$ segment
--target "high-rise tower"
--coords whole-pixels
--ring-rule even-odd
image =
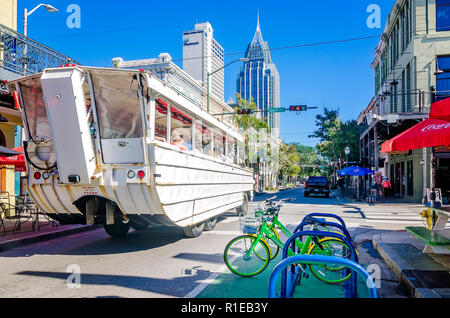
[[[183,70],[185,71],[195,79],[206,83],[208,74],[224,66],[224,50],[220,45],[213,37],[213,30],[210,23],[207,22],[195,25],[195,30],[183,32]],[[218,98],[222,101],[224,101],[224,69],[210,76],[210,93]]]
[[[268,108],[280,108],[280,78],[276,67],[272,60],[271,54],[268,43],[264,41],[262,36],[258,14],[258,19],[256,32],[252,41],[248,46],[244,56],[250,60],[244,63],[238,75],[237,84],[237,91],[241,96],[245,100],[253,99],[261,113],[263,118],[266,118],[268,123],[276,137],[279,137],[280,119],[280,113],[269,113]]]

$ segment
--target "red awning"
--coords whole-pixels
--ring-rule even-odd
[[[398,151],[407,151],[415,149],[431,147],[450,147],[450,121],[439,119],[427,119],[405,131],[388,141],[382,144],[382,152],[386,153]]]
[[[448,98],[434,103],[433,104],[430,111],[430,119],[438,119],[450,121],[450,98]]]
[[[15,166],[17,171],[24,171],[23,169],[25,166],[25,158],[23,152],[23,147],[22,147],[11,149],[18,152],[21,152],[22,154],[14,156],[8,157],[0,157],[0,165],[13,166]]]

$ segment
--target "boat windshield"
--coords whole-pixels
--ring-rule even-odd
[[[140,109],[140,103],[138,93],[138,85],[137,80],[133,79],[134,74],[114,71],[107,71],[93,70],[92,75],[99,126],[100,126],[100,135],[102,139],[142,138],[143,132]]]
[[[47,139],[51,139],[50,127],[43,95],[42,87],[40,77],[34,77],[20,83],[20,89],[23,101],[23,105],[27,122],[27,126],[30,135],[33,140],[37,141],[44,137]]]

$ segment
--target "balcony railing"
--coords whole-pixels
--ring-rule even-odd
[[[46,68],[57,67],[64,64],[80,64],[79,62],[48,47],[7,27],[0,23],[0,67],[8,71],[25,76],[42,72]]]

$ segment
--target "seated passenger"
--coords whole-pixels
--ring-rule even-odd
[[[155,135],[155,140],[163,142],[167,142],[166,138]]]
[[[184,151],[188,151],[188,146],[187,148],[184,142],[183,137],[182,135],[176,135],[172,138],[172,142],[171,144],[178,147],[179,149]]]

